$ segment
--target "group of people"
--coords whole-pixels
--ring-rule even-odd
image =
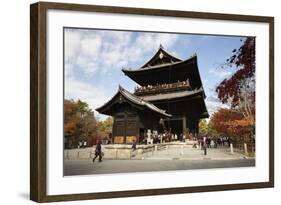
[[[230,146],[231,140],[229,137],[225,137],[211,138],[207,136],[203,137],[201,137],[197,139],[198,143],[193,146],[194,147],[196,148],[198,144],[200,147],[204,147],[205,146],[207,148],[214,148],[226,146]]]
[[[230,146],[231,140],[229,137],[225,137],[211,138],[207,136],[196,138],[193,137],[192,133],[190,133],[188,137],[189,139],[198,141],[193,146],[193,148],[198,148],[198,146],[202,148],[200,149],[209,148],[216,148],[226,146]],[[186,138],[186,136],[182,133],[178,135],[168,132],[164,132],[166,133],[155,134],[157,133],[151,133],[152,141],[150,141],[154,144],[165,142],[180,141],[185,142]],[[98,157],[98,162],[102,162],[103,153],[102,150],[102,143],[101,139],[96,141],[95,153],[94,157],[92,160],[93,164]],[[135,151],[137,147],[136,146],[137,144],[135,140],[134,140],[132,144],[132,150]],[[141,143],[149,144],[147,140],[148,140],[148,136],[146,136]]]
[[[144,132],[143,135],[140,136],[140,138],[139,142],[142,144],[154,144],[166,142],[171,142],[176,141],[185,142],[187,138],[185,134],[181,133],[163,132],[165,133],[153,133],[149,134],[148,132]]]
[[[160,134],[160,137],[162,134],[163,142],[169,142],[178,141],[185,142],[186,138],[186,135],[182,133],[179,134],[175,133],[165,132],[167,133]]]
[[[87,141],[83,140],[80,140],[78,143],[77,149],[78,147],[78,149],[81,148],[86,148],[87,146]]]
[[[181,87],[190,86],[189,81],[190,80],[185,80],[187,81],[179,81],[175,83],[166,84],[168,83],[162,84],[150,85],[138,87],[135,87],[135,93],[149,91],[151,91],[156,90],[154,91],[160,90],[172,88],[176,88]]]

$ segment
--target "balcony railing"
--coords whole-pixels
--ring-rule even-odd
[[[191,89],[190,85],[189,80],[185,81],[179,81],[175,83],[165,84],[150,85],[144,86],[139,87],[139,86],[135,88],[135,90],[134,94],[138,96],[149,95],[172,92],[184,90],[189,90]]]

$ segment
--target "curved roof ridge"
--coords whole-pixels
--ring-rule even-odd
[[[151,103],[142,99],[135,95],[131,93],[122,87],[120,85],[119,88],[121,92],[122,93],[126,95],[123,97],[127,97],[131,98],[128,100],[133,100],[135,103],[143,105],[150,109],[160,113],[167,116],[171,117],[173,115],[171,115],[167,113],[166,112],[166,111],[161,109],[157,107]]]
[[[166,51],[162,45],[161,43],[158,49],[155,53],[144,65],[139,68],[140,69],[147,67],[153,60],[159,56],[160,52],[162,52],[172,59],[177,62],[178,61],[182,61],[182,60],[176,57],[167,51]]]
[[[133,68],[125,69],[123,67],[122,71],[125,72],[140,72],[145,70],[154,69],[165,67],[173,65],[177,65],[183,63],[184,63],[197,57],[197,55],[195,55],[191,56],[191,57],[184,60],[183,60],[176,62],[161,64],[158,65],[145,67],[140,69],[141,68],[137,68],[131,69]]]
[[[95,110],[97,110],[97,111],[103,108],[109,104],[118,94],[119,93],[128,100],[131,101],[136,104],[147,107],[149,109],[159,113],[168,117],[169,117],[173,116],[165,112],[167,111],[161,109],[157,107],[151,103],[144,100],[131,93],[125,89],[120,85],[119,84],[118,92],[108,101],[104,104]]]

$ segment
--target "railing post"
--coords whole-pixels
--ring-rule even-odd
[[[233,145],[234,144],[230,143],[230,153],[233,154]]]
[[[245,155],[248,155],[247,145],[248,144],[244,143],[244,149]]]
[[[185,154],[184,153],[183,150],[184,146],[183,144],[181,147],[181,155]]]
[[[203,147],[204,147],[204,155],[207,155],[207,145],[205,143]]]

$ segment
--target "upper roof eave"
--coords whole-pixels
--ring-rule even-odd
[[[146,67],[158,57],[160,53],[161,52],[165,54],[170,58],[175,61],[182,61],[182,60],[169,53],[169,52],[165,50],[161,44],[160,44],[159,48],[156,52],[144,65],[140,67],[141,69]]]
[[[183,64],[196,58],[197,56],[195,55],[185,60],[177,62],[162,64],[154,66],[144,67],[144,68],[124,69],[123,67],[122,71],[126,74],[127,73],[135,73],[142,72],[150,70],[152,70],[160,68],[170,67],[170,66]]]

